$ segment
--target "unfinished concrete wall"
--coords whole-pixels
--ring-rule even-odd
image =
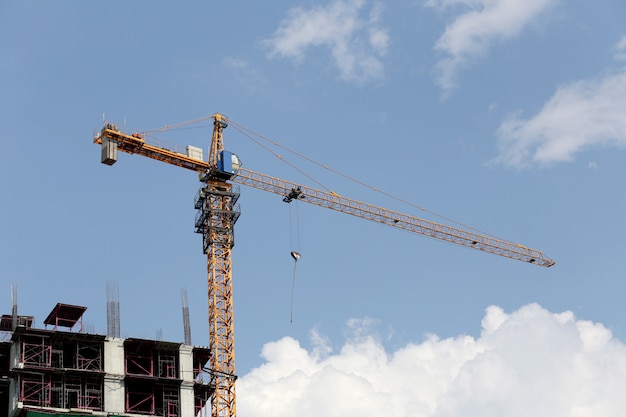
[[[194,416],[194,383],[193,360],[192,347],[188,345],[181,345],[179,351],[180,377],[182,380],[180,387],[180,416]]]
[[[124,339],[118,338],[106,338],[104,345],[104,369],[106,373],[104,380],[104,410],[110,413],[125,413],[125,399],[124,376],[125,371],[124,346]]]

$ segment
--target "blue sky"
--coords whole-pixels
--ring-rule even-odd
[[[453,416],[462,408],[486,415],[530,416],[519,404],[538,403],[546,416],[615,415],[626,405],[618,392],[625,382],[626,306],[623,301],[626,264],[624,162],[626,139],[626,5],[619,1],[594,2],[543,0],[435,0],[387,3],[361,0],[292,2],[238,2],[217,7],[201,2],[3,2],[0,6],[0,54],[2,143],[0,241],[1,313],[10,313],[10,285],[18,285],[19,313],[36,316],[38,326],[57,302],[88,306],[84,319],[95,332],[106,333],[106,284],[119,284],[122,336],[183,340],[180,290],[188,291],[193,344],[207,344],[206,262],[199,237],[193,233],[193,199],[200,184],[194,173],[136,156],[122,155],[113,168],[100,164],[100,150],[91,140],[105,118],[131,131],[143,131],[216,113],[325,165],[427,210],[418,210],[294,158],[293,163],[339,194],[444,223],[451,219],[487,233],[540,250],[558,263],[545,269],[447,244],[301,203],[286,205],[279,197],[242,186],[233,260],[240,413],[251,416],[367,414],[383,409],[398,415]],[[238,154],[248,169],[312,185],[307,179],[230,127],[224,131],[226,148]],[[212,126],[207,123],[158,135],[160,140],[207,148]],[[302,254],[296,273],[294,322],[289,322],[294,249]],[[377,385],[395,373],[403,384],[395,390]],[[535,388],[544,383],[560,395],[548,399]]]

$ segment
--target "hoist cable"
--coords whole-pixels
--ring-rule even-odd
[[[313,182],[314,182],[327,191],[332,193],[333,191],[311,176],[295,165],[285,159],[279,154],[272,151],[266,146],[261,143],[251,135],[246,132],[252,132],[247,129],[233,123],[235,129],[255,143],[262,148],[279,159],[286,164],[306,177]],[[262,138],[265,140],[268,140],[257,134],[255,135]]]
[[[331,168],[312,159],[279,143],[240,125],[234,122],[229,121],[237,130],[271,153],[311,179],[309,175],[303,173],[301,169],[297,168],[293,165],[277,154],[268,149],[266,146],[259,144],[257,140],[251,138],[252,134],[271,144],[311,163],[347,179],[364,187],[368,188],[385,196],[450,222],[495,238],[499,238],[489,233],[473,227],[446,216],[420,206],[416,204],[374,187],[335,169]],[[326,191],[331,191],[330,189],[325,187]],[[313,180],[318,184],[320,182]]]
[[[215,117],[215,115],[210,115],[212,116],[206,116],[199,118],[171,125],[167,125],[162,127],[149,130],[145,131],[145,133],[163,132],[169,130],[178,129],[184,126],[185,126],[203,121],[211,119]]]
[[[296,270],[297,266],[297,260],[294,260],[294,266],[292,280],[291,298],[290,315],[290,323],[294,323],[293,322],[294,302],[295,292]]]
[[[255,137],[271,144],[309,162],[344,178],[402,203],[450,222],[495,238],[499,238],[489,233],[473,227],[418,205],[372,186],[346,174],[314,160],[306,156],[237,123],[227,118],[226,121],[242,134],[298,172],[327,191],[332,193],[333,191],[292,163],[288,161],[279,154],[272,151],[258,140]],[[164,132],[168,130],[177,129],[196,123],[215,118],[215,114],[171,125],[167,125],[163,127],[145,131],[144,133]]]

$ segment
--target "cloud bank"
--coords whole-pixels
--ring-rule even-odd
[[[292,8],[273,36],[265,41],[270,50],[270,56],[276,56],[302,62],[308,49],[312,47],[327,47],[343,81],[363,82],[380,78],[383,74],[384,66],[381,58],[386,54],[389,43],[389,36],[386,30],[379,25],[381,10],[380,5],[373,5],[368,14],[363,17],[366,0],[336,0],[325,6],[318,6],[310,9]]]
[[[454,6],[460,6],[468,11],[459,15],[447,26],[444,32],[435,44],[435,49],[445,56],[436,64],[437,83],[444,91],[448,91],[455,86],[458,71],[472,60],[488,51],[493,44],[507,40],[516,36],[559,0],[427,0],[426,6],[442,10],[446,10]]]
[[[523,168],[533,164],[544,165],[573,160],[575,154],[585,149],[598,146],[626,147],[626,117],[624,117],[626,106],[626,71],[596,79],[579,81],[559,88],[536,115],[528,119],[522,118],[515,114],[509,115],[499,128],[499,155],[495,161],[508,165]]]
[[[371,334],[366,327],[354,333],[336,353],[315,333],[313,346],[309,351],[289,336],[265,345],[261,355],[266,362],[238,380],[238,407],[240,414],[249,417],[320,417],[381,417],[450,417],[454,416],[509,417],[621,417],[626,407],[626,397],[623,393],[626,382],[626,345],[613,337],[610,331],[600,324],[576,319],[571,312],[553,314],[535,303],[508,314],[496,306],[489,306],[483,319],[480,337],[461,336],[445,339],[430,336],[420,343],[413,343],[392,352],[387,351],[375,334]]]
[[[622,148],[626,147],[626,117],[624,117],[626,106],[626,66],[617,70],[592,79],[582,80],[560,87],[535,116],[525,119],[518,114],[510,114],[499,128],[499,155],[494,161],[519,168],[524,168],[534,164],[544,165],[573,160],[576,154],[589,148],[603,146]],[[626,35],[616,44],[614,57],[617,62],[626,61]]]

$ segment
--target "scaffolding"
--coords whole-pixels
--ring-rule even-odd
[[[49,336],[45,335],[29,335],[23,337],[21,348],[21,356],[20,361],[24,366],[33,367],[50,368],[52,360],[52,345]]]
[[[118,339],[101,335],[56,330],[60,326],[70,327],[77,323],[84,308],[59,304],[48,317],[46,325],[55,325],[55,330],[36,329],[25,326],[18,326],[10,332],[10,342],[0,342],[0,417],[4,416],[1,409],[9,409],[15,403],[12,415],[27,415],[31,413],[61,413],[72,412],[102,414],[120,413],[146,416],[181,417],[189,415],[202,416],[210,414],[212,396],[215,391],[214,379],[208,368],[212,353],[208,347],[187,346],[183,349],[180,343],[140,339],[124,339],[122,345]],[[9,329],[14,317],[7,315],[1,324]],[[9,402],[13,394],[16,401]],[[190,368],[190,373],[181,371]]]
[[[51,403],[51,383],[49,375],[41,374],[34,374],[26,373],[20,376],[20,401],[26,405],[30,405],[42,407],[49,407]]]
[[[207,348],[196,347],[193,351],[193,376],[195,384],[194,385],[194,416],[209,417],[211,412],[211,397],[215,388],[211,384],[212,377],[207,367],[206,366],[211,357],[211,351]]]
[[[153,384],[145,383],[145,381],[126,380],[126,404],[125,408],[127,413],[151,414],[155,414],[155,403],[154,386]]]
[[[199,384],[207,384],[211,381],[211,376],[206,367],[207,364],[211,357],[210,350],[207,348],[195,348],[193,352],[193,373],[194,381]]]
[[[165,388],[163,391],[163,397],[162,401],[163,407],[162,413],[159,415],[163,415],[166,417],[179,417],[179,396],[178,389],[174,387],[171,388]],[[156,412],[161,411],[160,409]]]
[[[102,370],[102,345],[98,343],[77,343],[76,348],[76,368],[83,370]]]
[[[126,378],[126,413],[146,414],[170,417],[180,417],[180,404],[179,385],[176,383],[156,383],[150,380]]]
[[[24,328],[17,327],[13,335],[18,347],[20,365],[12,369],[16,375],[19,389],[18,401],[29,407],[50,407],[68,409],[72,408],[96,411],[103,411],[103,391],[104,387],[103,350],[104,336]],[[59,318],[51,314],[55,321]]]
[[[137,339],[128,339],[124,342],[125,356],[125,373],[126,401],[125,410],[129,413],[146,414],[170,417],[180,417],[180,403],[179,354],[178,349],[180,344],[166,342],[152,341]]]
[[[81,397],[82,408],[86,409],[97,410],[102,410],[103,403],[103,399],[102,384],[86,382],[85,387],[84,393]]]
[[[97,411],[102,411],[103,405],[103,382],[102,378],[90,376],[86,377],[82,376],[71,376],[42,373],[38,374],[32,373],[25,373],[21,375],[19,400],[26,405],[41,407],[51,407],[67,409],[76,408]]]
[[[205,386],[204,389],[198,387],[194,388],[194,416],[210,416],[211,396],[213,390],[208,388],[208,386]]]
[[[158,376],[162,378],[177,378],[177,356],[176,352],[164,352],[158,351]]]
[[[127,342],[129,343],[125,343],[125,373],[128,375],[133,375],[154,376],[154,360],[152,348],[146,344]]]

